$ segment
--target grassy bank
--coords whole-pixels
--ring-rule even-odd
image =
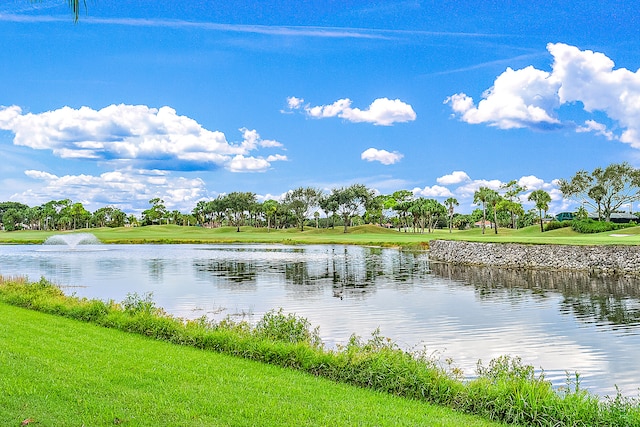
[[[274,243],[297,244],[348,244],[393,246],[423,248],[428,246],[428,241],[436,239],[446,239],[485,242],[506,242],[533,244],[607,245],[640,245],[640,227],[628,228],[620,231],[589,234],[580,234],[568,228],[564,228],[541,233],[538,225],[516,230],[501,228],[497,235],[488,228],[483,236],[480,229],[459,231],[435,230],[431,233],[400,232],[371,225],[352,227],[345,234],[341,226],[335,229],[321,229],[307,228],[302,232],[296,229],[278,230],[268,230],[264,228],[242,227],[239,233],[235,227],[225,227],[213,229],[198,227],[182,227],[170,225],[129,228],[102,228],[76,231],[94,233],[103,243]],[[41,243],[58,232],[50,232],[25,230],[10,232],[0,232],[0,243]]]
[[[324,378],[418,401],[432,403],[503,422],[544,426],[640,426],[640,405],[638,401],[620,396],[603,401],[571,384],[560,394],[542,376],[536,376],[532,366],[523,366],[517,358],[502,357],[478,368],[477,379],[463,383],[454,368],[422,354],[407,353],[392,342],[375,334],[368,341],[354,336],[348,344],[335,350],[326,350],[306,320],[277,312],[269,312],[255,325],[227,320],[215,324],[204,319],[188,322],[167,316],[147,298],[131,295],[121,303],[81,299],[65,296],[60,289],[44,281],[29,283],[19,280],[3,280],[0,285],[0,301],[142,335],[175,344],[255,360]],[[206,372],[174,384],[171,378],[176,375],[175,364],[183,364],[179,357],[159,365],[169,365],[171,374],[162,374],[159,381],[154,375],[161,368],[156,365],[144,368],[139,376],[132,368],[153,362],[131,352],[115,337],[115,343],[107,344],[100,338],[75,338],[81,348],[67,357],[46,361],[49,350],[35,351],[26,357],[12,353],[14,346],[25,346],[25,352],[43,335],[52,345],[59,334],[64,348],[73,345],[63,336],[67,333],[64,327],[55,327],[53,331],[42,330],[53,319],[11,323],[14,315],[0,311],[3,321],[0,334],[7,343],[0,352],[8,367],[0,378],[14,378],[7,383],[16,397],[24,393],[40,394],[36,385],[50,391],[41,397],[41,409],[67,399],[74,382],[90,391],[102,389],[84,376],[93,356],[87,359],[85,369],[67,369],[64,365],[79,357],[84,346],[105,352],[104,363],[111,369],[110,357],[129,359],[129,369],[116,369],[114,374],[106,373],[105,400],[87,403],[100,417],[123,419],[105,403],[118,398],[121,389],[132,388],[146,396],[146,387],[155,387],[155,382],[170,390],[205,387],[219,375]],[[292,414],[293,424],[359,424],[348,412],[334,422],[316,418],[304,422],[310,414],[298,414],[298,408]],[[11,371],[19,371],[24,360],[34,359],[34,366],[44,362],[44,368],[12,377]],[[209,352],[190,350],[197,354],[193,368],[205,360],[219,360]],[[61,376],[40,382],[38,378],[50,369],[63,369]],[[144,400],[135,398],[122,408],[142,414],[155,408],[129,409]],[[297,402],[303,406],[313,404],[308,396],[324,396],[325,392],[318,389]],[[148,353],[153,358],[182,347],[168,346]],[[37,330],[26,341],[18,331],[23,322],[25,328]],[[242,368],[235,375],[252,377],[248,381],[255,382],[254,376],[265,374],[260,372],[243,374]],[[258,415],[270,397],[266,395],[255,407]],[[241,410],[241,402],[234,396],[228,406]],[[179,406],[169,412],[194,416]],[[77,405],[84,405],[88,397],[74,396]],[[386,418],[381,421],[362,421],[361,424],[387,424]],[[447,425],[429,421],[416,422],[408,424]],[[21,404],[14,411],[29,405],[26,397]],[[248,418],[241,418],[231,424],[242,424]],[[466,421],[456,420],[457,425],[469,425]],[[225,359],[214,363],[231,363],[231,359]],[[180,402],[189,399],[178,394]],[[265,418],[265,424],[271,424],[271,418]],[[363,412],[355,406],[350,411]],[[206,395],[212,391],[200,391]]]
[[[494,426],[498,424],[421,402],[345,385],[290,370],[194,348],[175,345],[85,323],[10,306],[0,303],[0,419],[5,426],[19,426],[23,422],[37,426],[108,426],[113,425],[150,426],[337,425],[383,425]]]

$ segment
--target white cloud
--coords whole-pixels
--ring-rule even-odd
[[[463,93],[456,94],[446,99],[444,103],[449,103],[454,111],[461,116],[462,120],[471,124],[488,123],[503,129],[530,127],[557,127],[560,123],[558,119],[554,117],[554,109],[559,106],[557,91],[559,83],[551,74],[529,66],[525,69],[515,70],[509,68],[495,80],[493,87],[483,93],[483,98],[476,107],[472,98]]]
[[[400,161],[404,156],[404,155],[396,151],[391,152],[384,150],[379,150],[374,148],[370,148],[361,153],[361,159],[371,162],[373,161],[377,161],[385,165],[389,165],[394,164]]]
[[[481,187],[487,187],[494,190],[498,191],[503,183],[499,180],[486,180],[482,179],[480,180],[476,180],[470,181],[456,188],[454,192],[462,198],[466,198],[470,197],[473,198],[474,193]]]
[[[451,185],[458,184],[464,182],[470,181],[470,177],[463,171],[453,171],[451,174],[440,177],[436,180],[438,184],[445,185]]]
[[[453,95],[444,100],[463,121],[473,124],[484,123],[504,129],[523,127],[548,129],[575,125],[560,120],[557,116],[558,107],[566,104],[581,103],[586,113],[603,112],[622,130],[617,135],[603,124],[588,119],[583,126],[574,126],[577,132],[594,132],[608,139],[617,139],[640,150],[640,70],[634,72],[624,68],[614,69],[615,63],[604,54],[560,43],[549,43],[547,49],[554,59],[551,73],[536,69],[531,66],[518,70],[508,69],[496,79],[493,86],[483,94],[483,98],[476,106],[472,98],[463,93]]]
[[[588,132],[593,132],[599,135],[604,137],[608,140],[612,140],[616,139],[615,134],[611,131],[607,129],[606,125],[597,122],[593,120],[586,120],[584,126],[578,126],[575,131],[579,133]]]
[[[354,123],[364,122],[384,126],[390,126],[396,123],[400,123],[412,121],[416,120],[416,114],[410,105],[398,99],[392,100],[385,98],[379,98],[373,101],[366,110],[351,107],[352,103],[350,99],[346,98],[335,101],[333,104],[317,106],[302,106],[303,100],[299,98],[289,97],[288,104],[290,109],[297,109],[304,108],[305,113],[310,117],[319,119],[326,118],[338,117]]]
[[[178,209],[184,212],[189,212],[195,203],[206,194],[205,182],[198,178],[190,179],[182,177],[173,177],[170,173],[161,171],[124,169],[104,173],[97,176],[83,174],[58,176],[44,171],[32,170],[25,171],[25,175],[32,179],[40,181],[44,184],[40,187],[31,186],[29,190],[13,195],[10,200],[21,201],[31,206],[54,200],[67,198],[84,204],[86,208],[92,210],[109,205],[118,207],[128,212],[140,210],[139,206],[145,206],[152,197],[161,197],[169,210]]]
[[[287,98],[287,102],[289,110],[290,109],[297,109],[301,108],[304,102],[304,99],[295,97],[296,96],[292,96]]]
[[[448,188],[437,185],[432,185],[434,186],[428,187],[428,186],[421,189],[417,187],[412,190],[413,196],[430,197],[452,197],[453,194]]]
[[[207,130],[190,117],[177,115],[175,110],[167,106],[156,109],[141,105],[119,105],[107,106],[99,111],[84,106],[78,109],[67,107],[38,114],[23,114],[19,106],[0,107],[0,128],[15,133],[14,144],[41,150],[51,150],[54,155],[64,158],[99,160],[115,163],[120,167],[158,168],[168,170],[204,170],[221,167],[234,171],[265,171],[269,166],[256,168],[255,163],[265,162],[259,157],[249,156],[251,152],[263,148],[281,148],[283,144],[273,140],[263,140],[255,129],[240,128],[244,140],[238,143],[229,143],[223,132]],[[240,156],[247,161],[237,162],[236,156]],[[241,169],[240,163],[248,165],[248,169]],[[276,160],[285,160],[285,155]]]

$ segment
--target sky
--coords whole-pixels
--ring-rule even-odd
[[[526,209],[533,207],[526,199],[529,192],[541,188],[552,195],[551,214],[575,208],[575,201],[562,199],[556,180],[569,179],[578,171],[624,162],[640,168],[640,16],[636,1],[327,1],[151,1],[88,0],[76,25],[66,0],[7,0],[0,4],[0,201],[18,201],[34,207],[50,200],[71,199],[91,211],[110,205],[134,214],[148,208],[150,198],[161,197],[168,209],[190,212],[199,200],[207,200],[235,191],[254,192],[259,200],[278,199],[296,187],[312,187],[326,190],[362,183],[382,195],[410,189],[416,197],[459,200],[461,214],[474,210],[473,194],[481,185],[496,189],[513,179],[528,189],[521,198]]]

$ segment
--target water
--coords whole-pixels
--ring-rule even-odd
[[[20,245],[0,246],[0,274],[7,276],[24,275],[35,281],[43,276],[62,286],[66,293],[85,297],[121,301],[130,293],[152,293],[154,301],[173,315],[190,318],[204,316],[219,319],[228,315],[254,321],[268,310],[280,308],[307,318],[319,331],[327,346],[346,343],[352,333],[367,338],[376,328],[406,349],[424,349],[443,358],[448,357],[469,376],[473,376],[478,358],[487,364],[491,358],[506,354],[521,357],[525,363],[544,369],[546,377],[560,387],[575,370],[581,374],[582,386],[599,395],[615,395],[615,384],[627,396],[638,396],[640,384],[640,365],[636,361],[640,351],[640,287],[638,281],[594,279],[580,273],[518,272],[484,268],[458,268],[429,262],[427,253],[337,245],[244,245],[80,245],[73,250],[63,245]]]

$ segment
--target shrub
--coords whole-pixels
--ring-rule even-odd
[[[591,219],[585,219],[581,220],[576,220],[572,221],[572,229],[577,232],[582,233],[595,233],[611,231],[616,230],[623,228],[629,227],[629,224],[617,224],[612,222],[598,221]]]
[[[294,343],[307,343],[315,345],[319,345],[321,342],[317,328],[312,331],[311,326],[307,319],[299,317],[293,314],[284,315],[282,308],[277,311],[272,310],[268,312],[260,319],[255,328],[255,331],[258,336],[273,340]]]
[[[549,221],[546,225],[545,223],[544,229],[545,231],[549,231],[562,228],[571,227],[573,222],[572,220],[556,221]]]

